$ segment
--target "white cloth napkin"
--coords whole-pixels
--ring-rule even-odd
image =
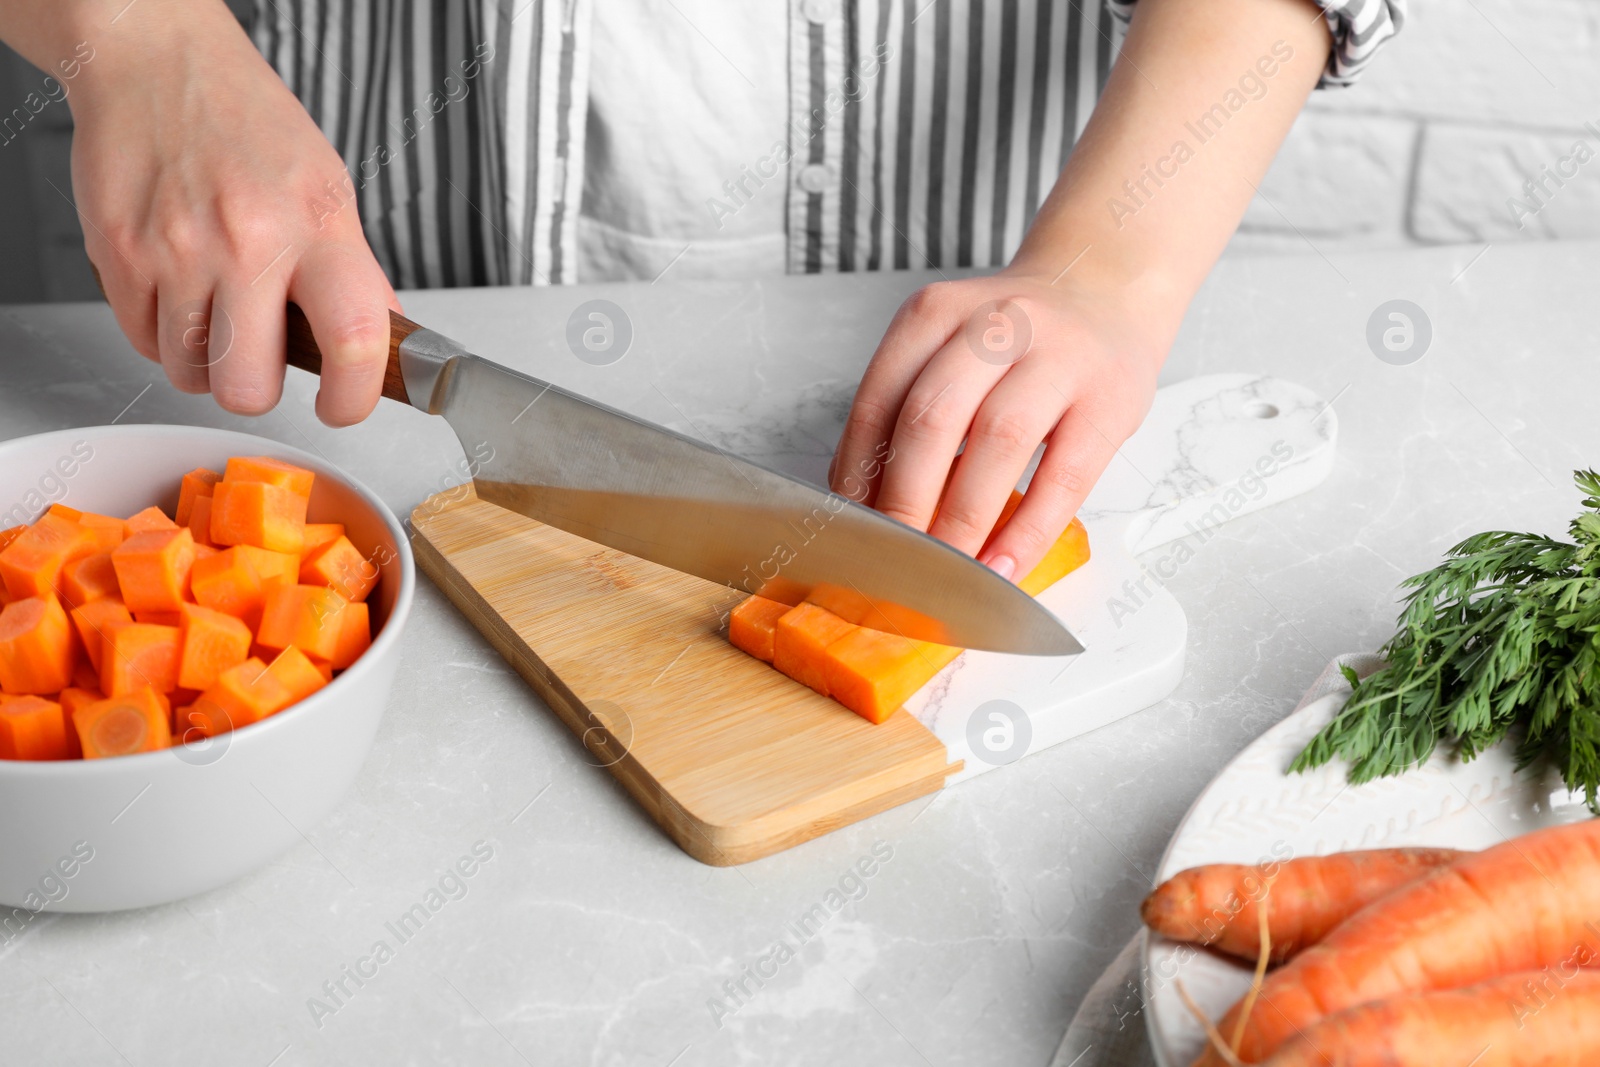
[[[1140,967],[1144,935],[1142,930],[1131,939],[1088,992],[1074,1016],[1051,1063],[1051,1067],[1157,1067],[1145,1026]],[[1348,665],[1361,678],[1377,670],[1384,661],[1372,653],[1343,654],[1329,663],[1295,706],[1294,713],[1330,694],[1350,689],[1339,668]]]

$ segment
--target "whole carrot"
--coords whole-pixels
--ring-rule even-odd
[[[1297,858],[1265,865],[1210,864],[1181,871],[1144,898],[1140,914],[1147,926],[1169,939],[1206,945],[1253,962],[1260,952],[1258,904],[1266,899],[1272,962],[1282,962],[1320,940],[1340,922],[1369,903],[1439,867],[1451,863],[1465,853],[1450,849],[1392,848]]]
[[[1295,1034],[1346,1008],[1402,993],[1461,988],[1502,975],[1593,959],[1600,962],[1600,819],[1534,832],[1479,853],[1471,853],[1368,905],[1267,978],[1241,1036],[1238,1053],[1243,1062],[1260,1062]],[[1218,1028],[1230,1036],[1241,1007],[1233,1007]],[[1195,1063],[1214,1067],[1223,1061],[1210,1049]]]
[[[1352,1008],[1326,1018],[1292,1039],[1264,1062],[1270,1067],[1467,1067],[1586,1067],[1600,1059],[1600,971],[1569,969],[1510,974],[1463,989],[1404,994]]]

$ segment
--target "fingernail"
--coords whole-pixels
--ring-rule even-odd
[[[988,560],[986,565],[996,573],[1007,580],[1011,580],[1016,570],[1015,560],[1006,555],[998,555]]]

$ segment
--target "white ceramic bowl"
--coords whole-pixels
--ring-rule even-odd
[[[215,888],[265,864],[296,843],[332,809],[353,782],[373,742],[398,666],[400,634],[411,608],[415,582],[412,552],[398,520],[377,497],[317,456],[245,433],[185,426],[127,425],[67,430],[0,442],[0,528],[31,519],[50,502],[124,516],[155,503],[173,513],[180,475],[199,466],[219,469],[234,455],[269,455],[311,469],[317,476],[310,506],[310,521],[343,521],[353,543],[380,566],[381,580],[370,601],[377,630],[371,649],[323,690],[266,720],[205,743],[120,758],[48,762],[0,761],[0,903],[9,928],[27,924],[29,911],[103,912],[168,902]]]

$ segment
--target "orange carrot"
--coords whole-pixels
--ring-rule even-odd
[[[1090,549],[1087,532],[1080,520],[1074,518],[1038,564],[1016,584],[1031,596],[1037,596],[1067,574],[1086,563],[1090,558]]]
[[[1292,1038],[1265,1062],[1273,1067],[1437,1067],[1441,1064],[1480,1067],[1578,1067],[1600,1061],[1600,971],[1573,967],[1503,975],[1460,989],[1407,993],[1347,1009],[1320,1021]]]
[[[17,760],[58,760],[71,758],[71,750],[66,739],[64,715],[60,704],[37,696],[28,696],[0,701],[0,759]]]
[[[251,546],[235,546],[204,559],[197,559],[192,571],[191,590],[195,600],[203,606],[243,619],[251,626],[258,622],[267,589],[274,585],[296,583],[298,575],[298,558],[290,554],[273,552]]]
[[[90,759],[133,754],[171,747],[170,709],[164,696],[147,687],[100,701],[79,709],[73,718],[84,758]]]
[[[152,530],[168,530],[176,528],[178,524],[174,523],[159,507],[151,506],[130,517],[126,522],[128,536]]]
[[[333,590],[306,585],[278,585],[267,590],[257,637],[258,643],[268,649],[281,650],[293,644],[309,655],[328,661],[333,660],[338,650],[343,622],[342,613],[349,608],[349,602]]]
[[[181,644],[179,628],[175,626],[133,622],[112,628],[102,636],[101,690],[109,697],[119,697],[149,687],[162,695],[177,688]]]
[[[73,522],[78,522],[83,516],[83,512],[61,503],[53,503],[46,509],[46,513]]]
[[[114,628],[134,621],[119,596],[109,596],[85,603],[71,612],[71,617],[89,661],[96,673],[95,687],[99,685],[98,674],[102,665],[103,637]]]
[[[332,589],[350,601],[363,601],[379,581],[379,569],[343,535],[314,551],[303,554],[298,579],[300,584],[322,586]]]
[[[153,530],[132,535],[111,554],[124,602],[131,612],[176,612],[183,603],[195,557],[195,546],[190,530],[181,527],[170,530]]]
[[[1208,945],[1246,960],[1255,961],[1260,953],[1258,903],[1267,898],[1272,962],[1281,962],[1320,940],[1343,920],[1371,902],[1464,855],[1452,849],[1396,848],[1337,853],[1325,856],[1300,857],[1262,865],[1212,864],[1183,870],[1145,897],[1140,914],[1147,926],[1169,939]]]
[[[256,481],[230,481],[225,478],[214,488],[211,521],[211,540],[218,545],[250,545],[274,551],[298,554],[303,550],[307,498],[279,485]]]
[[[828,693],[845,706],[875,724],[882,723],[941,670],[962,653],[959,648],[912,640],[899,635],[858,626],[828,645],[823,654]]]
[[[329,680],[318,666],[297,648],[291,646],[282,651],[268,666],[267,670],[284,688],[290,695],[290,703],[296,703],[324,687]]]
[[[196,703],[195,712],[214,709],[208,716],[207,724],[202,728],[221,732],[221,728],[237,729],[270,716],[293,702],[293,694],[280,678],[268,670],[268,664],[257,658],[253,657],[221,673],[213,684]]]
[[[734,646],[759,659],[771,664],[775,654],[774,645],[776,626],[779,619],[791,609],[789,605],[757,596],[746,597],[729,615],[729,640]]]
[[[248,657],[253,636],[245,623],[233,616],[194,604],[185,604],[180,614],[180,654],[177,681],[182,688],[202,691],[212,686],[220,673],[245,661]]]
[[[24,532],[28,529],[27,524],[21,524],[0,531],[0,552],[2,552]]]
[[[110,596],[120,596],[120,588],[110,552],[99,552],[79,558],[65,566],[60,579],[61,595],[68,607],[75,608],[95,600]]]
[[[64,609],[54,596],[26,598],[14,601],[0,611],[0,690],[13,695],[43,695],[56,693],[71,684],[76,647],[72,625]]]
[[[305,527],[305,538],[302,554],[308,558],[319,549],[337,539],[346,535],[345,525],[341,523],[308,523]]]
[[[58,698],[63,714],[66,740],[69,751],[69,758],[82,758],[81,742],[78,736],[75,723],[78,712],[83,708],[105,699],[96,682],[95,687],[83,687],[73,686],[62,690]]]
[[[328,665],[330,670],[327,675],[331,680],[331,669],[345,669],[352,665],[370,646],[372,637],[371,633],[369,607],[367,603],[358,601],[345,606],[342,611],[340,631],[334,655]]]
[[[773,665],[784,674],[824,695],[828,695],[826,649],[834,641],[853,630],[855,626],[816,604],[803,603],[787,611],[776,623]]]
[[[1267,1057],[1297,1033],[1346,1008],[1403,993],[1463,987],[1507,973],[1556,966],[1584,946],[1600,958],[1600,935],[1592,924],[1600,913],[1600,818],[1531,833],[1478,853],[1470,853],[1373,902],[1344,921],[1323,939],[1268,976],[1240,1037],[1239,1059],[1254,1063]],[[1236,1005],[1217,1026],[1221,1033],[1232,1034],[1241,1008]],[[1210,1050],[1196,1062],[1217,1065],[1223,1059]]]
[[[56,593],[58,577],[65,565],[95,550],[95,536],[75,521],[56,514],[47,513],[15,539],[0,555],[0,575],[13,601]]]
[[[196,498],[191,504],[187,525],[197,545],[212,546],[211,529],[213,498],[210,494]]]
[[[123,519],[88,512],[79,514],[78,524],[90,533],[94,542],[94,552],[110,553],[127,537],[127,524]]]
[[[301,467],[268,457],[232,457],[226,465],[224,480],[231,482],[261,482],[281,487],[301,497],[309,497],[314,483],[314,473]]]
[[[196,468],[183,476],[180,485],[180,495],[174,518],[178,526],[191,526],[191,519],[195,501],[200,498],[211,497],[214,485],[222,478],[218,472],[204,468]]]

